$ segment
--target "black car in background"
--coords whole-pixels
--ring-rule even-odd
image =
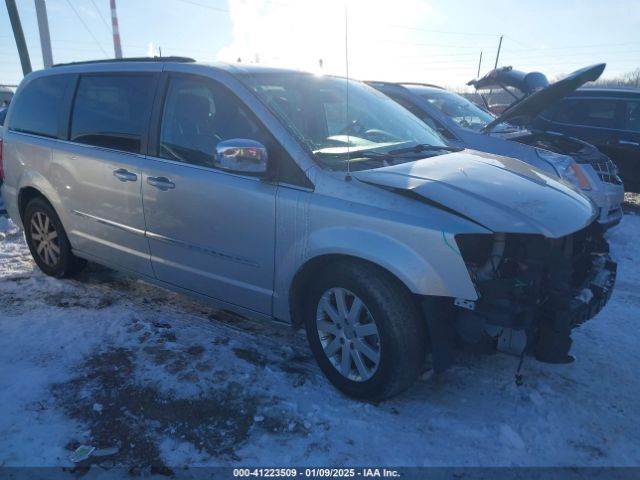
[[[627,191],[640,192],[640,89],[622,88],[586,88],[577,90],[538,116],[534,123],[536,129],[552,133],[556,132],[575,137],[595,145],[616,163]]]

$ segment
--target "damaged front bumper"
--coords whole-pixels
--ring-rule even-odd
[[[565,363],[570,362],[571,330],[597,314],[607,303],[612,293],[616,277],[616,263],[610,259],[608,243],[604,240],[602,227],[595,221],[585,229],[558,239],[551,239],[538,235],[503,234],[487,235],[458,235],[456,240],[478,293],[478,299],[474,301],[459,299],[425,299],[423,306],[430,331],[434,370],[443,371],[451,361],[449,349],[456,340],[484,351],[496,349],[520,355],[523,351],[542,361],[552,363]]]

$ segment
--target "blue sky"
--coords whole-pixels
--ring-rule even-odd
[[[447,1],[411,0],[118,0],[117,5],[124,56],[145,56],[161,47],[163,55],[187,55],[202,61],[234,61],[239,57],[246,61],[318,71],[319,58],[323,59],[323,72],[345,75],[345,4],[348,12],[349,73],[353,78],[431,82],[451,87],[461,87],[476,75],[479,53],[484,51],[483,72],[493,66],[499,37],[505,35],[499,65],[510,65],[523,70],[540,70],[552,78],[592,63],[607,62],[604,77],[611,77],[640,68],[640,0],[553,0],[521,1],[493,0],[489,2],[464,0]],[[64,62],[113,56],[109,0],[47,0],[54,62]],[[23,77],[5,5],[0,4],[0,84],[17,83]],[[43,68],[33,0],[17,0],[34,69]]]

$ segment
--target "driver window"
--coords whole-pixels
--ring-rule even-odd
[[[160,134],[159,157],[202,166],[213,167],[216,147],[220,141],[236,138],[252,139],[265,144],[266,136],[255,120],[249,116],[246,109],[236,97],[224,87],[213,82],[205,81],[189,78],[176,77],[170,79],[165,100]]]

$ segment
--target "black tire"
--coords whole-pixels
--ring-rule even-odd
[[[419,374],[425,357],[426,339],[424,323],[411,293],[394,277],[376,266],[354,261],[335,262],[317,274],[312,285],[304,293],[306,299],[301,311],[311,349],[321,369],[332,384],[347,395],[369,401],[379,401],[397,394],[412,385]],[[348,351],[361,348],[351,344],[363,339],[354,337],[353,328],[350,338],[340,338],[332,333],[322,335],[318,330],[319,323],[325,325],[330,316],[318,311],[321,300],[333,299],[337,302],[336,290],[351,293],[351,309],[358,297],[365,306],[365,319],[357,322],[360,327],[374,323],[378,334],[366,338],[379,354],[377,366],[370,362],[366,365],[374,373],[369,377],[357,373],[355,357],[349,357],[349,366],[356,375],[345,376],[338,370],[344,366],[333,366],[344,357],[344,343],[348,342]],[[324,352],[331,349],[330,344],[335,340],[340,340],[340,352],[330,357]],[[349,327],[346,323],[337,330],[345,337]],[[337,307],[332,313],[339,312]]]
[[[69,277],[78,273],[86,265],[86,261],[73,255],[67,235],[57,214],[50,204],[44,199],[39,196],[29,201],[24,211],[23,222],[27,244],[36,264],[46,274],[58,278]],[[47,231],[52,235],[55,231],[55,237],[50,242],[53,246],[45,245],[44,250],[39,239],[38,227],[34,227],[33,221],[42,227],[47,224]]]

